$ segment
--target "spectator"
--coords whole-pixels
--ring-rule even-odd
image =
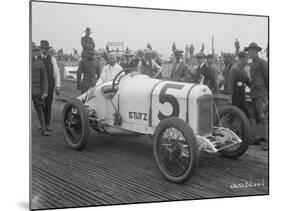
[[[248,57],[246,52],[243,51],[238,53],[238,57],[239,59],[237,63],[233,65],[231,69],[230,70],[228,80],[228,87],[227,94],[231,95],[232,99],[232,104],[235,106],[239,107],[246,115],[249,118],[248,110],[246,106],[245,89],[246,85],[249,86],[249,79],[247,75],[247,73],[244,68],[247,65]]]
[[[48,95],[45,99],[44,112],[45,117],[46,129],[47,131],[51,131],[50,123],[51,119],[51,113],[53,97],[54,89],[57,95],[59,95],[60,91],[60,76],[58,67],[56,59],[48,54],[49,48],[50,48],[49,43],[47,40],[41,40],[40,43],[41,53],[38,57],[39,60],[43,61],[44,64],[46,68],[48,83]]]
[[[144,58],[138,63],[137,70],[139,73],[147,75],[152,78],[160,78],[162,74],[161,68],[157,63],[152,60],[152,52],[150,49],[146,49],[144,52]]]
[[[128,72],[136,71],[137,69],[137,65],[136,60],[133,59],[133,54],[129,51],[131,50],[126,50],[125,54],[123,55],[125,56],[124,61],[121,62],[120,66],[124,69],[131,69],[126,71],[125,70],[125,74],[130,73]]]
[[[206,62],[207,65],[210,69],[211,73],[214,77],[215,83],[214,81],[215,87],[214,91],[216,91],[218,90],[218,73],[216,68],[214,64],[214,58],[213,54],[208,54],[206,57],[207,61]]]
[[[184,62],[183,59],[183,51],[178,49],[175,49],[174,52],[175,57],[175,61],[173,63],[171,73],[169,77],[170,80],[175,81],[188,82],[192,82],[192,76],[188,67]]]
[[[223,71],[224,81],[223,85],[224,87],[224,91],[225,93],[227,89],[228,91],[228,89],[227,85],[228,87],[227,81],[228,83],[228,77],[229,71],[231,68],[233,64],[232,57],[233,56],[229,53],[227,53],[223,55],[223,59],[225,66],[224,70]]]
[[[84,54],[85,54],[85,57],[80,61],[79,66],[77,72],[77,89],[80,90],[81,90],[81,94],[82,94],[88,90],[90,88],[96,85],[96,83],[99,78],[101,70],[100,65],[96,58],[94,58],[94,50],[86,50]],[[82,84],[81,86],[81,77],[83,73],[83,77]]]
[[[93,40],[90,36],[91,32],[92,33],[90,28],[88,26],[85,31],[85,37],[84,35],[81,39],[82,50],[83,48],[82,54],[82,58],[84,55],[84,51],[89,50],[95,50],[95,44]],[[86,52],[85,55],[86,57]]]
[[[103,67],[105,68],[103,68],[99,79],[96,85],[98,86],[99,85],[105,82],[113,80],[116,75],[122,70],[122,68],[118,63],[117,65],[116,54],[112,52],[108,54],[108,64]]]
[[[269,119],[268,112],[268,95],[269,91],[268,76],[268,65],[267,61],[263,60],[264,59],[259,58],[258,52],[259,52],[263,49],[256,44],[254,42],[244,49],[248,52],[249,56],[252,60],[252,62],[250,70],[250,86],[251,90],[250,94],[254,105],[254,109],[257,123],[261,123],[265,137],[265,145],[262,150],[268,150],[268,117]]]
[[[160,66],[161,66],[161,61],[156,50],[152,50],[152,60],[155,62]]]
[[[211,69],[204,63],[205,55],[205,54],[201,52],[197,54],[196,53],[196,57],[198,61],[199,66],[198,67],[196,70],[195,75],[195,83],[200,83],[203,76],[203,84],[208,86],[211,90],[213,92],[214,92],[216,87],[215,82],[215,78],[214,74],[213,74]]]
[[[46,129],[44,113],[43,109],[44,107],[44,99],[47,97],[48,93],[48,84],[47,75],[44,63],[36,58],[39,56],[40,52],[40,48],[36,47],[35,43],[32,43],[32,99],[35,109],[37,113],[41,128],[41,134],[44,136],[49,136],[50,134]]]

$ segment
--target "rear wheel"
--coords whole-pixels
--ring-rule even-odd
[[[72,148],[76,150],[82,150],[86,145],[88,140],[89,132],[89,123],[88,114],[83,104],[80,100],[76,99],[70,99],[65,105],[63,110],[62,119],[62,124],[65,137],[67,142],[70,146]]]
[[[199,156],[198,153],[198,146],[195,135],[190,127],[183,120],[176,117],[170,117],[160,122],[155,131],[153,138],[153,146],[154,156],[157,164],[163,176],[167,179],[173,182],[177,183],[181,183],[185,182],[191,178],[194,174],[197,168]]]
[[[236,144],[225,149],[220,151],[221,154],[226,157],[231,158],[237,158],[243,155],[247,150],[250,142],[251,134],[251,129],[250,124],[248,119],[242,110],[237,107],[231,105],[227,105],[227,106],[222,107],[218,112],[220,120],[216,117],[214,125],[216,126],[220,126],[220,122],[222,127],[227,128],[234,132],[242,141],[241,143],[237,144]]]

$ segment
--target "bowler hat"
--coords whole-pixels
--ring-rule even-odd
[[[92,33],[90,28],[88,26],[85,30],[85,32],[87,32]]]
[[[49,43],[47,40],[41,40],[40,43],[40,48],[50,49],[48,48],[50,48]]]
[[[175,49],[174,52],[175,56],[177,53],[177,55],[181,55],[183,52],[183,50],[179,49]]]
[[[200,52],[196,54],[196,58],[199,59],[201,59],[205,58],[205,54],[202,52]]]
[[[258,52],[262,50],[263,49],[256,44],[258,43],[252,42],[252,44],[251,42],[247,48],[246,46],[244,50],[247,51],[249,51],[249,49],[256,49]]]

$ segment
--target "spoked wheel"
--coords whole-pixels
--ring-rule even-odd
[[[155,131],[153,138],[153,146],[154,156],[157,164],[163,176],[167,179],[173,182],[177,183],[181,183],[185,182],[193,176],[196,170],[198,162],[198,147],[197,143],[196,138],[191,128],[182,120],[178,118],[174,117],[170,117],[160,122]]]
[[[65,137],[67,142],[70,146],[72,148],[76,150],[82,150],[85,146],[88,140],[89,130],[89,123],[88,114],[83,104],[80,100],[76,99],[70,99],[65,105],[63,110],[62,123],[63,128]]]
[[[236,158],[242,156],[247,150],[249,145],[251,134],[251,129],[249,121],[243,111],[237,107],[228,105],[224,107],[218,111],[219,116],[220,120],[216,117],[214,125],[216,126],[220,126],[220,122],[222,127],[227,128],[234,132],[242,141],[242,142],[229,147],[224,149],[220,151],[223,156],[230,158]]]

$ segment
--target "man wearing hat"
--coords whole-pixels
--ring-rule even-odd
[[[82,54],[82,58],[84,55],[84,51],[89,50],[95,50],[95,44],[93,40],[90,36],[91,32],[92,33],[90,28],[88,26],[85,30],[85,37],[84,35],[81,39],[82,50],[83,48]]]
[[[45,116],[46,130],[51,131],[50,123],[51,119],[51,112],[53,97],[54,90],[55,90],[57,95],[59,94],[60,90],[60,76],[58,66],[55,58],[54,57],[49,55],[49,47],[50,49],[49,42],[46,40],[41,40],[40,43],[41,53],[38,57],[39,60],[43,61],[44,64],[46,68],[48,83],[48,95],[45,100],[44,113]]]
[[[192,76],[188,67],[184,62],[183,59],[183,51],[179,49],[175,49],[174,52],[175,61],[173,63],[171,73],[169,77],[170,80],[175,81],[188,82],[192,82]]]
[[[99,63],[97,59],[94,56],[94,50],[86,50],[85,53],[85,57],[83,57],[79,64],[79,66],[77,72],[77,89],[80,90],[81,90],[81,94],[82,94],[88,90],[90,88],[96,85],[96,83],[99,78],[101,72],[101,68]],[[83,77],[82,84],[81,86],[81,77],[83,73]]]
[[[97,86],[108,81],[112,81],[119,72],[122,71],[122,68],[117,62],[116,54],[113,52],[112,52],[108,54],[108,64],[104,66],[101,72],[99,79],[96,84]],[[119,77],[120,79],[120,77],[125,74],[122,73]]]
[[[246,52],[242,51],[238,53],[237,54],[237,55],[239,59],[232,67],[229,72],[228,83],[228,90],[226,90],[227,94],[231,95],[232,99],[232,104],[235,106],[239,107],[246,115],[249,119],[248,110],[246,106],[245,89],[246,86],[249,86],[249,79],[247,75],[247,73],[244,68],[247,64],[248,60],[248,56]]]
[[[162,73],[161,66],[160,66],[155,62],[152,59],[152,51],[149,49],[145,49],[144,54],[144,58],[139,61],[137,68],[137,70],[139,73],[147,75],[152,78],[157,78],[161,77]]]
[[[156,50],[152,50],[152,60],[155,62],[160,66],[161,66],[161,59],[160,59],[157,51]]]
[[[130,70],[125,71],[125,75],[126,74],[130,72],[138,70],[137,69],[137,65],[136,60],[133,59],[133,55],[130,51],[129,49],[126,49],[124,56],[124,60],[120,63],[120,65],[123,69],[127,69],[129,68]]]
[[[249,46],[244,49],[248,52],[248,54],[250,59],[252,59],[252,62],[250,70],[250,86],[251,90],[250,94],[254,105],[254,110],[256,118],[256,122],[262,124],[262,126],[265,137],[266,144],[263,148],[264,150],[268,150],[268,118],[269,118],[268,114],[269,110],[268,105],[269,84],[268,71],[268,62],[260,58],[259,57],[258,53],[263,49],[256,44],[257,43],[252,42]]]
[[[198,68],[196,69],[195,76],[195,83],[200,83],[203,76],[203,79],[204,77],[203,84],[208,86],[211,90],[212,92],[216,91],[215,77],[210,68],[206,65],[204,61],[205,57],[205,55],[203,52],[199,52],[201,53],[196,54],[196,57],[198,61]]]
[[[38,59],[38,57],[40,53],[40,48],[36,47],[35,43],[32,43],[32,95],[32,99],[39,121],[41,128],[41,134],[45,136],[49,136],[49,132],[46,129],[45,122],[45,118],[43,108],[44,110],[44,99],[47,97],[48,93],[48,84],[47,75],[44,63]]]

